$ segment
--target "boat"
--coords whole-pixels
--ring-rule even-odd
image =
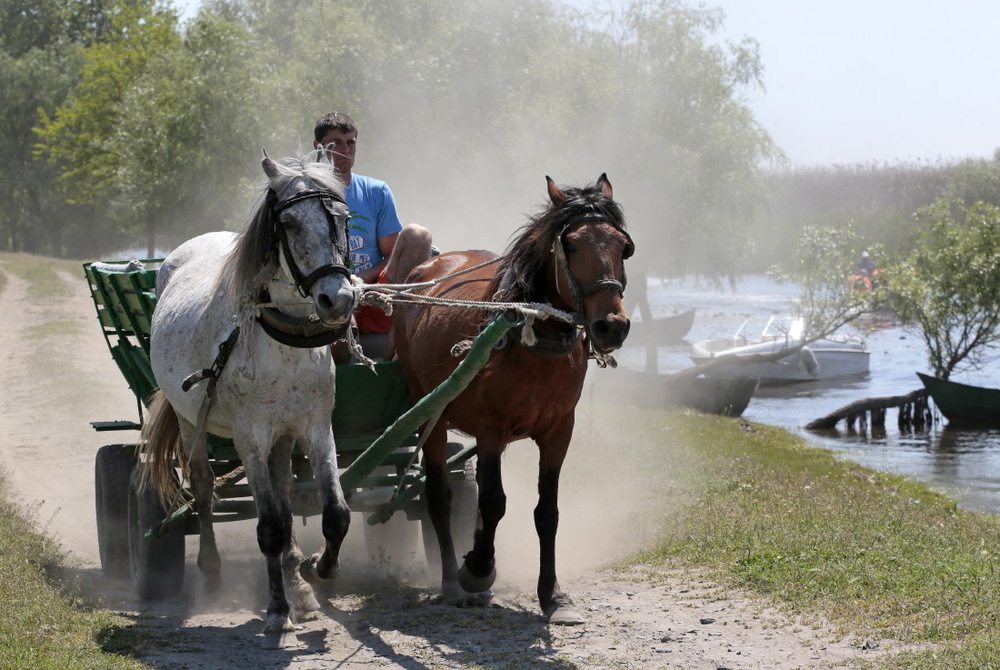
[[[976,386],[943,379],[917,372],[917,375],[942,415],[948,419],[949,425],[957,426],[1000,427],[1000,389]]]
[[[655,318],[650,322],[637,321],[633,323],[630,332],[630,343],[657,345],[679,344],[689,332],[693,325],[696,311],[694,307],[682,312],[668,316]]]
[[[692,345],[691,359],[697,366],[725,356],[744,357],[779,354],[783,351],[790,350],[788,355],[775,360],[746,363],[735,360],[730,364],[722,363],[704,372],[705,376],[731,378],[759,378],[764,385],[809,381],[821,381],[863,375],[869,373],[870,355],[862,340],[854,337],[834,335],[806,343],[803,338],[804,322],[799,318],[771,316],[759,339],[752,341],[742,334],[746,321],[734,336],[704,340]]]
[[[758,380],[753,378],[735,379],[697,377],[686,375],[668,375],[655,372],[619,368],[607,372],[594,384],[595,390],[603,401],[630,405],[648,409],[669,408],[687,408],[710,414],[734,417],[742,416],[758,386]]]

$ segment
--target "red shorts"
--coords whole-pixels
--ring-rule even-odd
[[[364,305],[355,309],[354,316],[359,334],[376,334],[387,333],[391,329],[392,321],[392,317],[384,313],[380,307],[369,305]],[[389,284],[384,268],[379,275],[376,284]]]

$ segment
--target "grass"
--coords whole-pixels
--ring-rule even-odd
[[[720,581],[766,597],[795,612],[823,616],[847,633],[867,638],[900,640],[922,650],[889,657],[876,667],[919,670],[1000,667],[1000,521],[994,516],[958,510],[954,502],[919,484],[835,459],[829,451],[810,448],[785,431],[744,422],[676,413],[669,418],[673,444],[703,475],[687,484],[692,501],[649,549],[627,561],[654,570],[663,563],[704,568]],[[644,431],[649,439],[662,432],[662,415],[625,414],[607,421],[622,421],[619,430]]]
[[[56,545],[35,530],[30,512],[0,500],[0,668],[31,668],[35,670],[103,670],[134,669],[148,667],[129,657],[107,652],[114,650],[127,652],[133,645],[121,643],[130,637],[131,622],[106,610],[88,608],[82,603],[73,587],[67,584],[62,569],[64,558]]]

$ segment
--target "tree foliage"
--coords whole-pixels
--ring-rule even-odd
[[[794,251],[784,262],[773,269],[772,273],[779,282],[796,284],[801,291],[794,312],[803,318],[806,326],[804,337],[807,341],[826,337],[865,313],[873,311],[877,303],[876,295],[867,290],[860,290],[849,278],[862,252],[869,249],[877,259],[881,254],[881,247],[867,247],[857,231],[854,222],[839,226],[805,225]]]
[[[996,357],[1000,335],[1000,207],[985,203],[966,204],[942,199],[916,213],[921,226],[918,245],[908,256],[888,268],[886,289],[893,307],[908,324],[908,328],[922,338],[928,350],[928,363],[934,375],[946,379],[954,372],[978,368]]]

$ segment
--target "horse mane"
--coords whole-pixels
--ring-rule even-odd
[[[293,180],[303,178],[313,182],[313,187],[331,190],[343,197],[344,186],[329,162],[317,162],[314,154],[275,160],[279,174],[258,187],[260,193],[245,224],[237,236],[231,254],[225,259],[220,277],[221,286],[239,303],[242,298],[256,295],[266,283],[277,266],[278,258],[271,252],[275,247],[273,199]]]
[[[620,230],[625,231],[624,216],[620,205],[595,183],[582,188],[570,187],[560,187],[567,199],[558,205],[551,203],[541,211],[533,216],[516,232],[513,240],[509,243],[500,263],[499,270],[489,291],[497,302],[544,302],[544,272],[556,237],[572,217],[587,214],[598,214]]]

